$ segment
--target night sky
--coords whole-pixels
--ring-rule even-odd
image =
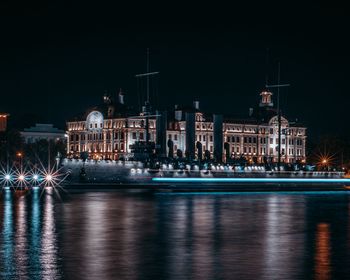
[[[350,134],[345,122],[349,123],[349,70],[350,56],[349,31],[347,27],[347,13],[344,7],[319,4],[266,4],[258,7],[253,1],[244,6],[190,6],[171,1],[165,6],[140,6],[135,2],[132,7],[103,5],[96,0],[93,5],[82,4],[66,5],[53,1],[35,6],[24,6],[10,2],[0,4],[0,92],[1,96],[0,111],[9,112],[13,122],[22,125],[31,120],[48,121],[64,129],[65,122],[93,105],[101,103],[105,90],[113,94],[121,87],[126,93],[126,102],[137,105],[137,83],[134,75],[145,71],[146,47],[151,48],[151,70],[160,71],[157,101],[162,107],[178,104],[191,104],[193,99],[198,99],[204,111],[217,112],[238,115],[247,115],[249,107],[255,107],[259,100],[259,93],[264,88],[266,71],[272,84],[277,82],[277,62],[281,62],[281,83],[291,83],[290,88],[281,90],[282,111],[293,119],[297,118],[309,128],[309,137],[314,138],[324,134]],[[267,68],[266,59],[267,48],[269,51],[269,63]]]

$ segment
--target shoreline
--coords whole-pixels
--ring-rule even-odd
[[[68,191],[71,190],[117,190],[143,191],[176,192],[243,192],[266,191],[274,191],[278,192],[289,191],[350,191],[350,185],[346,186],[341,184],[280,184],[273,183],[267,184],[217,184],[219,183],[211,184],[139,184],[127,184],[95,183],[91,184],[85,183],[76,183],[62,186],[63,189]]]

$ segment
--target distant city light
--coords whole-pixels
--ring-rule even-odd
[[[60,187],[60,185],[65,179],[68,175],[68,173],[60,172],[61,170],[54,165],[51,169],[45,169],[42,165],[42,168],[32,167],[34,168],[26,167],[20,170],[18,168],[14,167],[8,170],[0,165],[0,188],[9,187],[45,187]]]

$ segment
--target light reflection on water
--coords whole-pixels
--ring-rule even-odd
[[[350,260],[350,197],[348,193],[301,193],[169,194],[135,194],[116,192],[86,192],[64,195],[59,199],[50,191],[42,194],[37,190],[30,192],[18,192],[4,191],[0,198],[0,279],[276,279],[346,279],[350,274],[348,264]]]

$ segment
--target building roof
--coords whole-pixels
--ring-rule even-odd
[[[66,133],[62,130],[58,130],[60,129],[53,127],[53,124],[35,124],[35,126],[29,128],[25,128],[23,132],[27,132],[44,133],[61,133],[59,134]]]
[[[79,114],[75,117],[68,121],[85,121],[88,115],[93,111],[97,111],[101,112],[104,118],[105,119],[118,118],[122,118],[127,117],[131,115],[137,115],[134,112],[133,108],[121,103],[103,103],[101,104],[90,108],[84,112]],[[110,115],[109,112],[110,108],[112,110]]]
[[[132,116],[138,116],[140,112],[138,112],[131,107],[126,106],[124,103],[117,102],[105,95],[104,100],[105,102],[97,106],[92,107],[85,112],[81,114],[72,121],[85,121],[88,115],[93,111],[98,111],[102,113],[104,119],[119,118],[124,118]],[[269,106],[256,106],[252,111],[249,116],[242,116],[223,114],[224,122],[234,123],[238,124],[257,125],[261,125],[268,124],[271,119],[277,115],[277,109],[273,107]],[[181,121],[186,117],[184,113],[202,113],[205,120],[209,122],[213,120],[213,113],[204,112],[200,110],[199,105],[198,101],[190,105],[175,105],[175,108],[167,111],[167,120],[171,122],[176,121],[175,114],[176,111],[182,111]],[[267,93],[272,95],[272,93],[265,89],[261,94]],[[296,124],[295,121],[292,126],[302,126],[301,123]]]

